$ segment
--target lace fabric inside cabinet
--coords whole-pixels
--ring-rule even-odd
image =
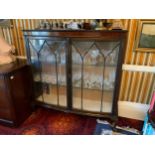
[[[35,85],[34,86],[36,98],[37,101],[40,101],[48,104],[61,106],[65,107],[67,106],[66,89],[66,41],[52,40],[47,39],[43,40],[33,39],[35,38],[29,40],[30,53],[31,57],[32,69],[33,67],[34,81]]]
[[[26,45],[28,62],[31,64],[33,71],[34,88],[35,96],[37,103],[43,106],[47,106],[53,108],[59,109],[63,109],[71,112],[75,112],[83,114],[98,116],[117,117],[117,102],[119,93],[119,89],[121,73],[121,67],[124,55],[126,31],[79,31],[37,30],[24,30],[25,41]]]
[[[116,42],[94,41],[73,41],[72,44],[72,76],[73,104],[73,108],[74,108],[91,111],[102,112],[107,112],[111,113],[112,111],[112,103],[114,88],[116,71],[119,48],[120,42]]]

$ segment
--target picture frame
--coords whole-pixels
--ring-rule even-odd
[[[136,51],[145,52],[155,52],[155,20],[139,20],[137,32],[136,43]]]

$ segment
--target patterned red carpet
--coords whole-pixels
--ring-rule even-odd
[[[17,128],[12,128],[0,125],[0,135],[90,135],[94,133],[96,125],[96,118],[67,113],[62,112],[58,111],[41,108],[39,108],[34,112],[33,112],[31,116],[22,124]],[[123,118],[119,118],[119,121],[116,123],[120,126],[128,126],[141,130],[144,122],[135,120]]]
[[[0,125],[0,134],[3,135],[88,135],[93,134],[94,131],[96,126],[96,118],[92,118],[92,117],[78,115],[67,113],[62,112],[53,110],[43,109],[44,108],[39,108],[34,112],[33,112],[31,116],[20,126],[17,128],[13,128],[7,127]]]

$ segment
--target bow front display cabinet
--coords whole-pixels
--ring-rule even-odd
[[[124,57],[127,31],[123,30],[95,30],[39,30],[23,30],[27,52],[28,63],[31,64],[33,72],[34,88],[36,104],[49,108],[53,108],[70,112],[88,115],[100,117],[109,117],[113,119],[117,118],[118,105],[117,104],[121,78],[122,62]]]

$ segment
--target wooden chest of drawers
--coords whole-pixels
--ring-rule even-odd
[[[21,60],[17,60],[16,62],[0,66],[0,123],[12,126],[17,126],[25,120],[31,113],[31,104],[33,99],[32,82],[32,78],[31,69],[29,65],[27,65],[25,61]]]

